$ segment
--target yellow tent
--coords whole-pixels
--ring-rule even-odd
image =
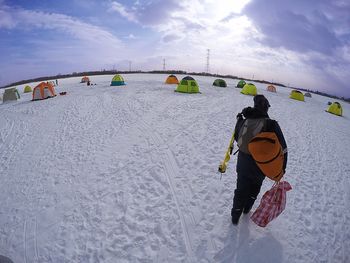
[[[304,97],[303,93],[297,90],[292,90],[290,95],[289,98],[301,101],[304,101]]]
[[[328,110],[326,110],[327,112],[340,116],[342,116],[343,110],[342,112],[342,107],[339,102],[334,102],[329,106]]]
[[[111,82],[110,86],[121,86],[126,85],[126,84],[122,76],[118,74],[116,74],[113,78]]]
[[[255,85],[251,83],[248,83],[247,85],[246,83],[242,89],[241,93],[247,95],[253,95],[253,96],[257,95],[257,90]]]
[[[181,80],[176,89],[175,92],[190,93],[200,93],[199,91],[199,87],[197,82],[196,81],[196,80],[189,76],[186,76]]]
[[[24,93],[27,93],[32,92],[32,88],[28,85],[26,85],[24,89]]]

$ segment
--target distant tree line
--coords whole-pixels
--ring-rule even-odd
[[[202,76],[208,76],[220,78],[227,78],[240,80],[243,79],[247,81],[252,81],[260,83],[268,84],[272,84],[277,86],[286,87],[286,86],[280,83],[254,79],[241,78],[237,76],[229,75],[214,74],[205,72],[188,72],[180,70],[163,70],[141,71],[142,70],[126,71],[108,70],[102,69],[104,70],[96,71],[74,72],[70,74],[60,74],[52,76],[47,76],[30,79],[18,81],[1,87],[0,88],[5,88],[25,84],[31,82],[48,81],[46,80],[61,79],[71,77],[87,76],[100,75],[125,74],[143,73],[158,74],[182,74]],[[323,92],[318,91],[314,91],[307,89],[288,87],[290,88],[304,91],[340,100],[346,101],[350,103],[350,98],[339,97]]]

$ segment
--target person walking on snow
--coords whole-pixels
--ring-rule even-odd
[[[233,205],[231,210],[232,224],[237,225],[243,211],[244,215],[249,213],[260,191],[265,176],[259,168],[247,149],[247,145],[252,138],[243,134],[251,133],[256,135],[259,132],[275,132],[281,145],[284,154],[283,173],[285,173],[287,162],[287,146],[281,129],[277,121],[270,119],[267,112],[270,106],[269,102],[264,95],[256,95],[254,98],[254,107],[246,107],[237,116],[237,122],[235,128],[234,138],[238,145],[239,149],[238,153],[236,170],[237,174],[237,184],[234,192]],[[254,126],[252,128],[248,126]]]

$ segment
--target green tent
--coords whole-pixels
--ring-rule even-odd
[[[290,95],[289,98],[301,101],[305,101],[304,98],[304,94],[301,92],[297,90],[292,90]]]
[[[253,95],[253,96],[257,95],[257,90],[255,85],[251,83],[248,83],[247,85],[246,83],[242,89],[241,93],[245,95]]]
[[[227,87],[227,85],[225,81],[226,80],[221,79],[217,79],[213,82],[213,86],[223,87]]]
[[[110,86],[117,86],[126,85],[122,76],[118,74],[116,74],[113,78]]]
[[[188,76],[187,76],[183,78],[178,85],[176,90],[175,90],[176,92],[189,93],[199,93],[199,87],[197,83],[192,77]]]
[[[8,88],[10,89],[6,89],[3,95],[3,102],[14,100],[16,100],[20,98],[20,95],[17,89],[18,88]]]
[[[240,80],[237,85],[236,87],[239,88],[243,88],[244,86],[245,84],[246,86],[246,82],[244,80]]]
[[[326,110],[327,112],[340,116],[342,116],[343,110],[342,112],[342,107],[339,102],[334,102],[329,106],[328,110]]]

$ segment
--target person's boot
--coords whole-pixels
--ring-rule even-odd
[[[238,209],[240,208],[236,209],[232,208],[231,210],[232,224],[237,225],[239,221],[239,219],[242,213],[242,209]]]
[[[244,214],[248,214],[250,211],[256,199],[257,198],[251,197],[247,200],[247,201],[244,207],[243,212]]]

